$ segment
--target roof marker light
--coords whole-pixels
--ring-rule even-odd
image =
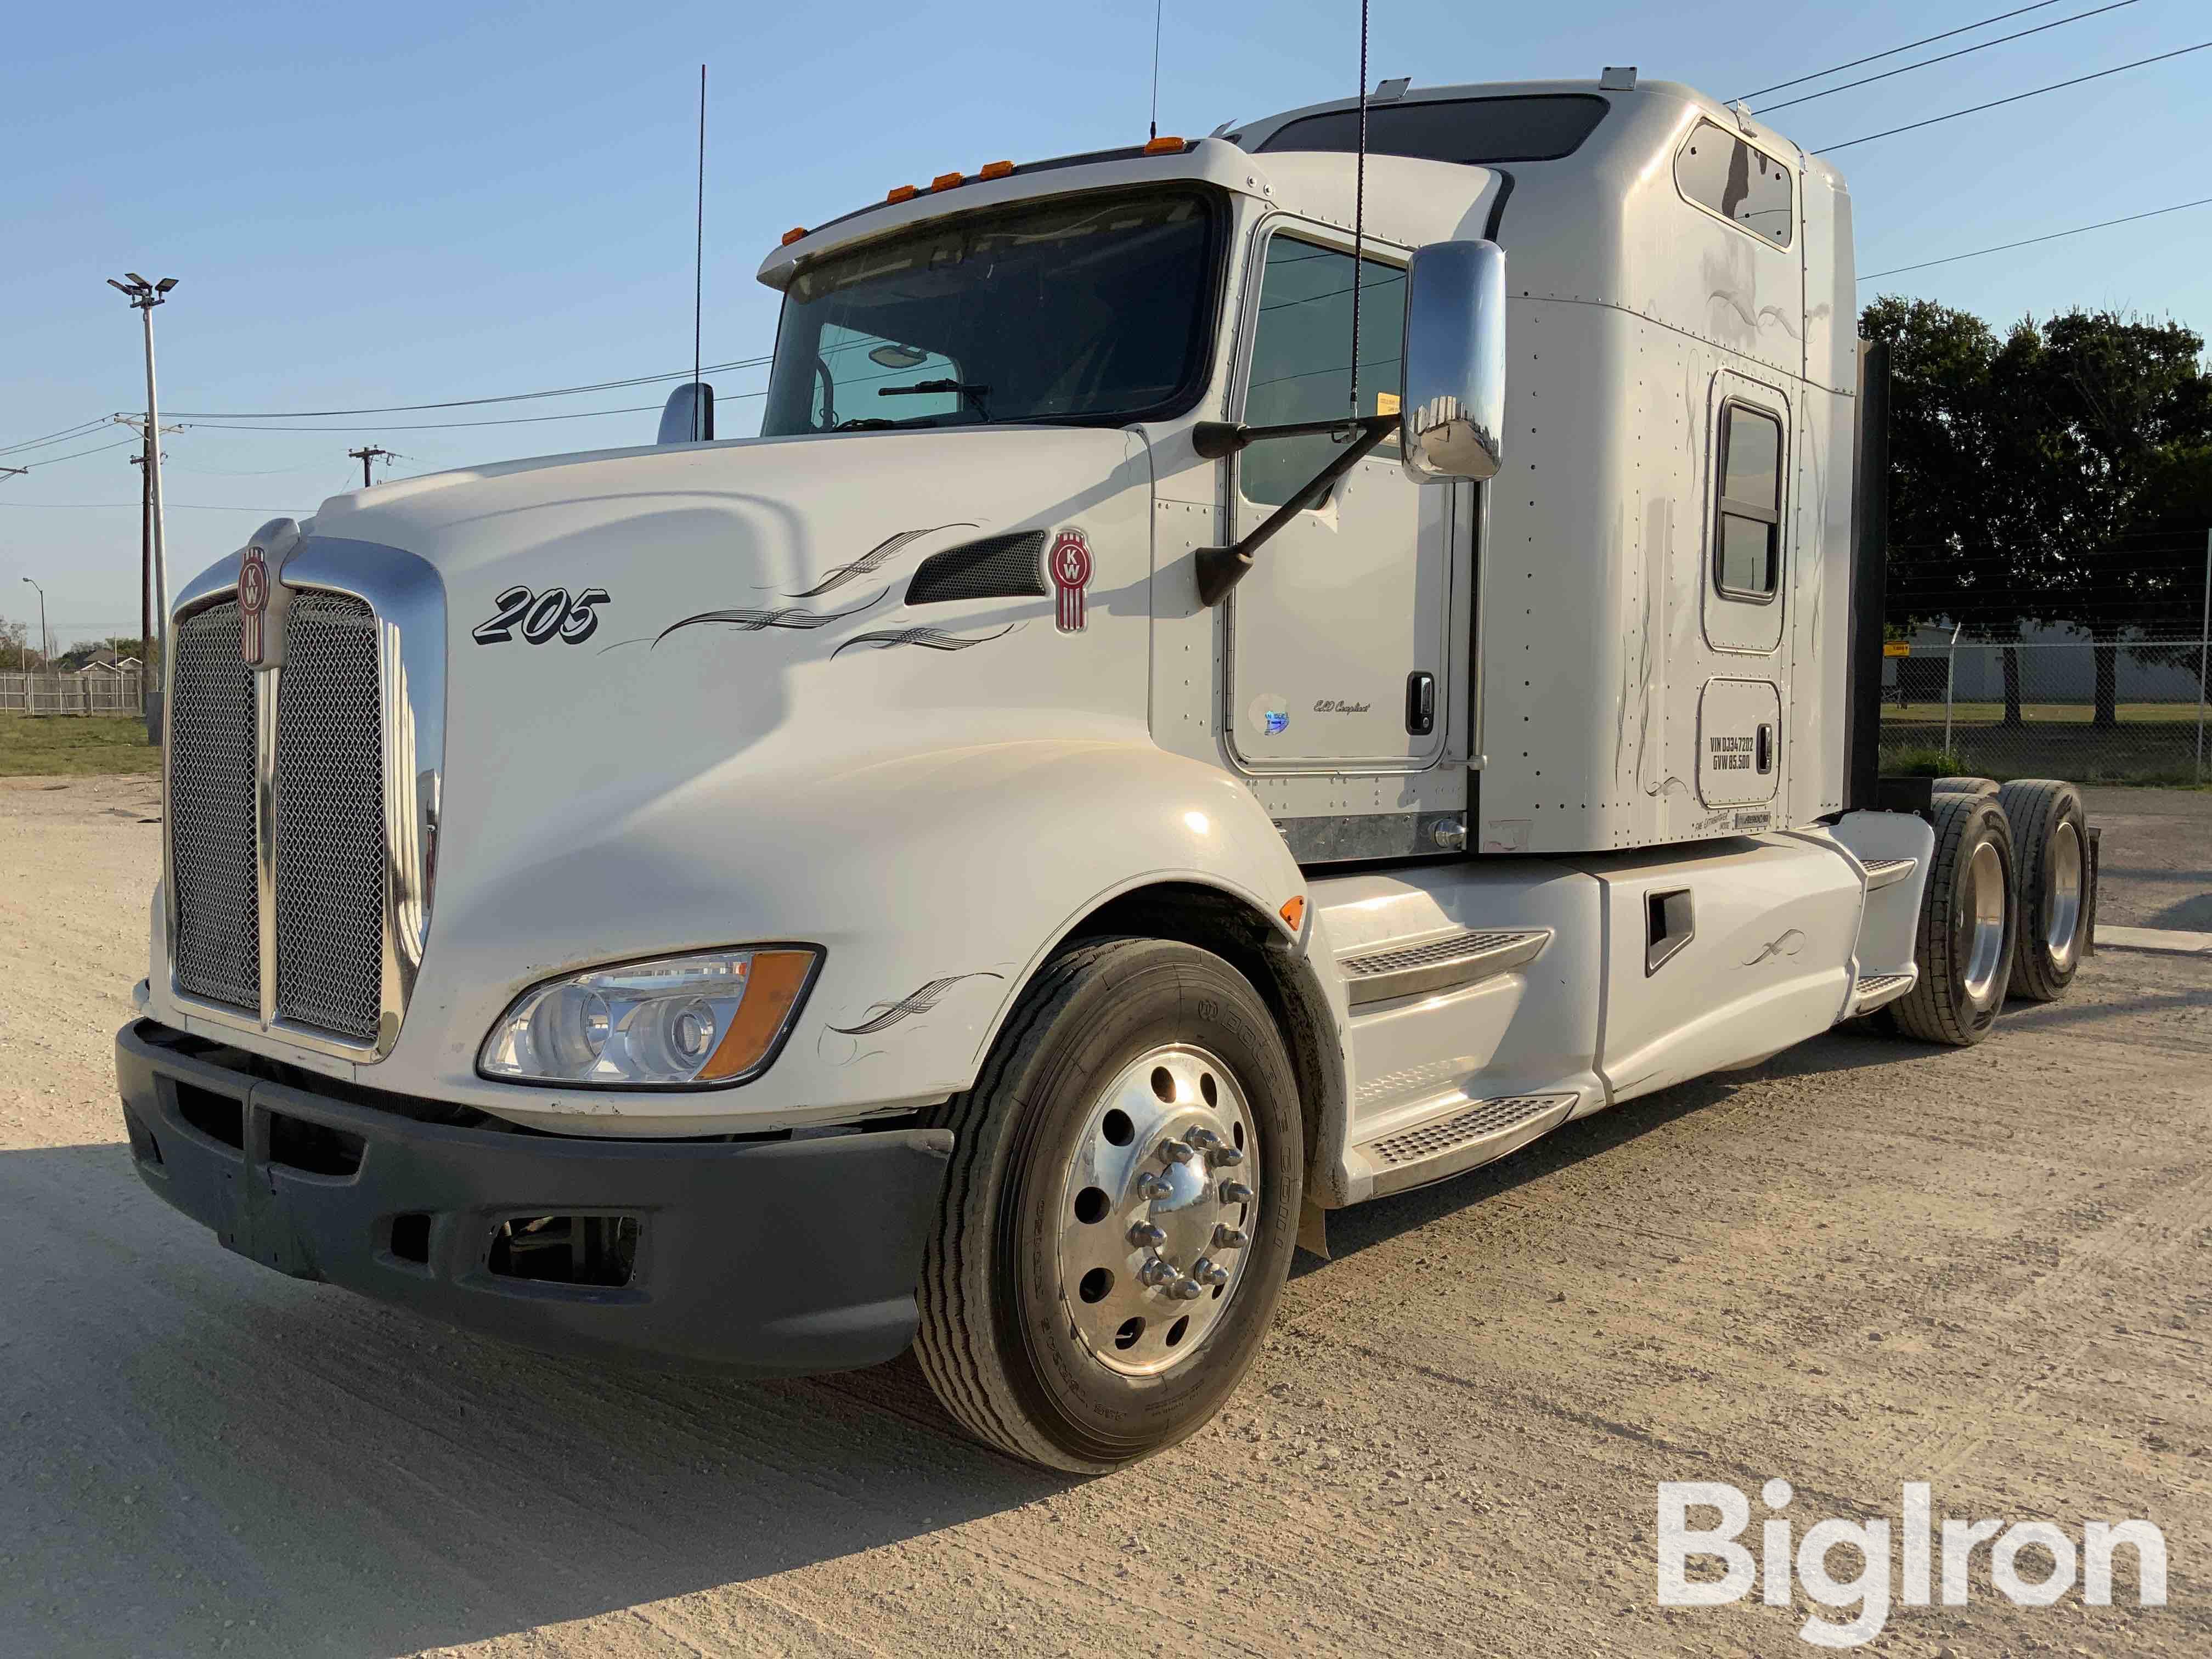
[[[783,234],[781,245],[787,246],[805,237],[808,233],[805,227],[795,227]]]
[[[1181,137],[1163,135],[1151,139],[1143,148],[1143,155],[1151,155],[1182,152],[1186,147],[1186,141]]]
[[[931,188],[933,191],[947,190],[957,186],[963,182],[965,176],[957,171],[939,174],[932,180]]]
[[[1011,161],[1000,160],[985,164],[979,171],[978,179],[988,180],[1010,176],[1014,171],[1014,165]]]
[[[914,199],[920,192],[917,187],[911,185],[902,185],[890,190],[885,199],[888,204],[900,204]]]

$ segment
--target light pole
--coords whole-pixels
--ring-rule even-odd
[[[42,666],[51,671],[52,662],[51,640],[47,631],[45,598],[42,586],[27,575],[21,579],[27,584],[33,586],[39,594],[40,605]]]
[[[107,279],[111,285],[125,294],[133,308],[141,310],[143,325],[147,391],[145,441],[145,484],[147,511],[152,524],[151,584],[154,616],[160,644],[160,660],[165,666],[168,659],[167,589],[160,461],[160,428],[157,406],[152,308],[164,302],[178,280],[168,276],[152,283],[135,272],[125,272],[127,282]],[[159,741],[162,724],[161,694],[149,688],[145,700],[149,741]]]

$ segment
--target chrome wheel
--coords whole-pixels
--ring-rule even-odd
[[[2083,860],[2080,837],[2073,823],[2062,821],[2057,825],[2048,846],[2045,872],[2045,886],[2041,921],[2045,945],[2055,964],[2063,971],[2072,965],[2078,946],[2081,905]]]
[[[1064,1167],[1059,1194],[1058,1282],[1070,1332],[1098,1364],[1125,1376],[1156,1376],[1188,1363],[1236,1296],[1257,1218],[1255,1121],[1239,1080],[1216,1055],[1194,1046],[1177,1044],[1152,1049],[1122,1067],[1095,1100]]]
[[[1968,998],[1978,1006],[1988,1005],[2001,991],[2001,980],[2009,966],[2005,961],[2007,883],[2004,859],[1995,845],[1986,841],[1976,848],[1970,864],[1960,908],[1960,954],[1965,959],[1964,988]]]

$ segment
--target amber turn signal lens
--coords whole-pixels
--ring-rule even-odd
[[[1305,912],[1306,900],[1304,896],[1297,895],[1289,899],[1279,908],[1279,915],[1286,925],[1295,933],[1300,927]]]
[[[781,246],[787,246],[803,238],[808,234],[806,228],[802,227],[795,227],[785,233],[781,239]]]
[[[885,199],[888,204],[897,204],[914,199],[920,192],[916,186],[909,185],[903,185],[894,188],[888,192]]]
[[[1143,148],[1143,153],[1148,155],[1181,152],[1186,146],[1186,141],[1179,137],[1161,136],[1151,139]]]
[[[979,171],[978,178],[986,180],[1009,176],[1014,172],[1014,164],[1006,159],[985,164]]]
[[[699,1074],[699,1082],[720,1081],[743,1074],[758,1065],[783,1031],[796,1001],[805,988],[817,957],[806,951],[761,951],[751,955],[745,992],[718,1047]]]
[[[931,188],[933,191],[946,190],[957,186],[963,182],[964,176],[957,171],[937,175],[932,181]]]

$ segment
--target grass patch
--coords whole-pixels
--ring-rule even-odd
[[[147,742],[143,716],[33,716],[15,712],[0,712],[0,776],[130,775],[158,775],[162,750]]]

